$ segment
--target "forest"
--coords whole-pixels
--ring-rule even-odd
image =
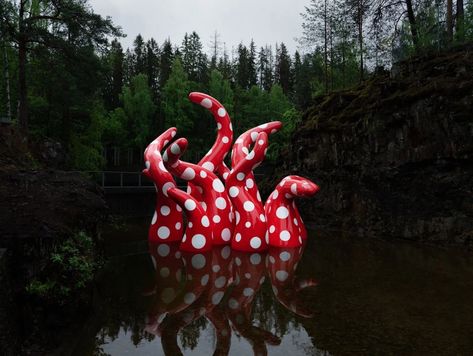
[[[180,135],[190,138],[190,160],[197,159],[211,145],[214,135],[207,134],[214,129],[211,118],[187,99],[189,91],[203,91],[219,99],[231,114],[237,135],[252,127],[267,121],[278,120],[284,122],[284,130],[273,138],[268,160],[274,162],[287,143],[303,112],[317,96],[340,90],[348,90],[381,71],[390,69],[391,64],[417,54],[441,51],[473,39],[473,1],[454,0],[310,0],[301,16],[301,32],[298,50],[291,54],[284,43],[257,44],[252,40],[229,47],[216,31],[208,44],[190,28],[180,43],[171,43],[164,33],[156,34],[156,38],[146,38],[136,35],[131,48],[123,48],[120,41],[126,35],[111,18],[97,14],[86,0],[0,0],[0,40],[2,71],[0,90],[0,117],[3,122],[11,122],[25,140],[33,142],[47,139],[60,143],[69,154],[64,169],[99,170],[105,165],[105,149],[126,152],[127,160],[114,164],[131,166],[138,163],[143,149],[158,133],[170,126],[178,126]]]

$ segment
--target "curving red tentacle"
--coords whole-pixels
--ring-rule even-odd
[[[299,176],[294,175],[285,177],[277,186],[275,190],[269,195],[264,208],[267,220],[268,220],[269,244],[276,247],[297,247],[302,245],[303,241],[303,234],[307,235],[304,224],[296,207],[294,200],[297,197],[308,197],[312,196],[318,192],[319,187],[308,179]]]
[[[249,194],[244,180],[248,173],[262,162],[267,147],[268,141],[267,133],[261,132],[258,136],[253,150],[242,160],[237,165],[231,172],[227,179],[226,187],[234,208],[236,217],[235,234],[232,240],[232,248],[236,250],[245,251],[263,251],[267,249],[266,234],[266,220],[262,203]]]
[[[257,137],[260,132],[265,132],[268,136],[273,133],[277,132],[282,126],[282,123],[279,121],[273,121],[260,125],[249,130],[240,135],[233,145],[232,152],[232,167],[235,167],[238,163],[240,161],[245,158],[249,151],[251,145],[255,142]],[[250,171],[245,178],[245,182],[248,190],[251,196],[255,199],[261,201],[261,197],[256,183],[253,171]]]
[[[214,98],[206,94],[198,92],[193,92],[189,94],[189,99],[193,102],[200,105],[209,110],[210,110],[214,117],[217,124],[217,135],[215,143],[205,156],[201,160],[198,165],[203,167],[213,172],[221,165],[226,155],[230,150],[233,139],[233,131],[230,117],[222,104]]]
[[[223,184],[215,174],[204,168],[194,164],[179,160],[181,156],[185,151],[187,147],[187,141],[184,137],[174,142],[165,152],[165,165],[172,174],[191,183],[189,194],[193,196],[197,193],[201,197],[200,204],[210,219],[210,229],[212,232],[212,243],[219,245],[230,244],[230,240],[234,229],[234,224],[231,211],[231,202]]]
[[[190,195],[176,188],[169,188],[168,194],[185,212],[188,220],[184,235],[181,242],[180,249],[184,251],[196,253],[200,252],[209,251],[212,247],[212,236],[210,224],[210,221],[204,210],[197,200]]]
[[[142,173],[155,183],[157,195],[154,215],[148,233],[148,238],[150,242],[171,242],[180,241],[183,235],[182,222],[182,211],[168,195],[167,192],[170,187],[175,187],[176,184],[172,176],[165,168],[161,154],[162,149],[172,140],[176,133],[176,128],[170,128],[150,143],[144,152],[145,168]]]

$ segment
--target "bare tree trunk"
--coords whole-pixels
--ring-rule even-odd
[[[28,133],[28,103],[27,92],[26,73],[27,51],[27,40],[24,21],[25,5],[25,1],[20,1],[19,18],[18,52],[18,69],[19,99],[18,118],[20,129],[26,139]]]
[[[459,40],[462,41],[464,40],[464,1],[462,0],[457,0],[456,5],[456,33]]]
[[[362,5],[361,0],[359,0],[358,5],[358,35],[359,44],[360,56],[360,82],[362,82],[364,78],[364,65],[363,44],[363,20]]]
[[[6,91],[6,101],[7,117],[10,122],[12,120],[11,103],[11,91],[10,84],[9,67],[9,63],[6,43],[4,43],[4,75]]]
[[[324,5],[324,54],[325,74],[325,93],[329,92],[328,91],[328,58],[327,49],[328,45],[327,32],[327,0],[325,0]]]
[[[447,0],[447,11],[446,15],[447,35],[447,42],[450,43],[453,41],[453,0]]]
[[[405,0],[406,8],[407,6],[407,11],[408,19],[410,27],[412,39],[416,52],[419,50],[418,35],[416,23],[416,20],[412,4],[412,0]]]

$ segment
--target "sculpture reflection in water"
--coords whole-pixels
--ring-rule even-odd
[[[244,338],[251,344],[255,355],[267,355],[267,345],[277,345],[282,341],[269,331],[253,324],[252,317],[253,302],[265,279],[269,278],[274,295],[285,308],[302,317],[308,318],[312,317],[312,313],[306,309],[300,299],[299,290],[316,285],[314,280],[297,280],[295,276],[296,269],[303,252],[303,246],[295,248],[271,248],[265,253],[247,253],[231,250],[230,246],[215,246],[209,251],[197,254],[181,252],[178,243],[149,243],[150,254],[156,273],[154,290],[146,292],[155,299],[147,319],[146,332],[160,336],[164,352],[168,355],[182,355],[177,340],[178,334],[183,328],[202,317],[210,321],[215,328],[216,344],[214,355],[227,355],[230,349],[232,332]]]
[[[186,138],[180,138],[172,142],[177,132],[177,128],[170,128],[154,140],[144,151],[145,167],[142,173],[155,183],[157,193],[156,208],[149,231],[149,242],[180,242],[180,250],[195,253],[203,253],[219,245],[231,245],[232,250],[250,252],[265,252],[269,246],[284,248],[301,246],[307,234],[303,223],[294,201],[295,197],[311,197],[320,189],[317,185],[306,178],[294,175],[287,176],[280,182],[264,204],[256,183],[253,171],[263,162],[269,145],[268,136],[278,131],[283,124],[277,121],[265,123],[245,132],[233,143],[233,132],[231,120],[225,108],[217,100],[206,94],[193,92],[189,96],[190,100],[209,110],[213,115],[217,125],[217,135],[215,143],[205,156],[196,164],[183,161],[181,157],[188,145]],[[178,189],[173,176],[189,182],[187,192]],[[231,169],[227,168],[224,158],[232,150]],[[183,214],[187,217],[187,225],[183,225]]]

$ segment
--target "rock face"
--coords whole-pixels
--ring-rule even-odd
[[[473,48],[462,47],[441,55],[420,57],[395,65],[391,73],[379,74],[354,90],[339,92],[315,99],[315,103],[305,114],[301,125],[293,137],[293,146],[284,170],[297,171],[313,180],[322,187],[317,197],[310,202],[311,208],[305,210],[307,217],[321,225],[345,230],[348,234],[405,239],[425,242],[473,247]]]

